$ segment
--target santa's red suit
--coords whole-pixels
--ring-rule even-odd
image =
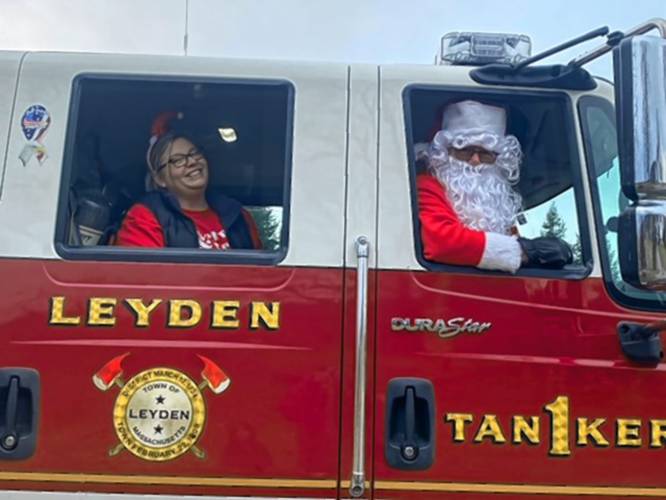
[[[424,255],[427,260],[448,264],[474,266],[484,269],[495,269],[515,272],[521,265],[521,251],[515,237],[472,229],[463,224],[447,199],[444,187],[437,178],[427,173],[417,176],[419,214]]]

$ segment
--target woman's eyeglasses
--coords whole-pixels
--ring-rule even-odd
[[[158,171],[163,169],[169,164],[176,168],[182,168],[186,166],[189,162],[190,158],[196,163],[203,159],[203,153],[198,150],[192,150],[186,154],[177,154],[170,156],[167,162],[160,165]]]
[[[498,155],[495,153],[479,147],[468,147],[460,149],[451,147],[449,149],[449,153],[458,160],[468,162],[476,154],[480,162],[486,164],[494,164]]]

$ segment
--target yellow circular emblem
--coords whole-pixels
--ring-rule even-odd
[[[195,446],[203,431],[206,417],[205,402],[199,387],[189,376],[175,369],[159,367],[143,371],[132,378],[123,386],[116,399],[113,412],[114,427],[121,444],[130,452],[140,458],[151,461],[166,461],[179,457],[194,447],[193,451],[197,451]]]

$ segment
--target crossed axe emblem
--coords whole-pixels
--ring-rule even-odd
[[[122,365],[123,360],[131,353],[128,352],[111,359],[99,370],[93,375],[92,380],[95,386],[101,391],[105,392],[114,386],[122,389],[125,385],[125,380],[123,379],[124,371]],[[231,380],[217,364],[208,358],[197,354],[197,357],[203,362],[203,368],[200,374],[202,379],[197,388],[202,391],[207,388],[215,394],[219,395],[229,387]],[[109,455],[113,456],[118,454],[125,447],[121,442],[109,450]],[[191,451],[200,458],[204,458],[205,452],[192,444]]]
[[[115,385],[121,388],[125,385],[122,375],[123,376],[122,361],[131,353],[127,352],[112,359],[93,375],[93,384],[100,390],[104,392]],[[203,380],[198,384],[201,390],[208,388],[215,394],[220,394],[226,390],[230,385],[231,381],[219,366],[214,362],[208,358],[197,354],[203,363],[204,367],[200,374]]]

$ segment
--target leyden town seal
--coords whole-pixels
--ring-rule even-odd
[[[186,374],[176,369],[164,367],[151,368],[137,374],[124,384],[120,378],[122,374],[121,364],[127,353],[111,360],[93,376],[93,381],[99,389],[106,390],[115,384],[121,388],[113,406],[113,424],[119,443],[108,452],[112,457],[125,449],[139,458],[151,461],[165,461],[174,459],[190,451],[200,458],[205,458],[205,453],[197,444],[204,430],[206,418],[206,405],[202,390],[208,387],[216,394],[223,392],[231,382],[218,366],[206,357],[198,356],[204,363],[201,383],[197,384]]]
[[[142,372],[131,378],[119,393],[114,406],[113,419],[115,430],[120,442],[128,451],[141,458],[158,461],[170,460],[183,454],[194,447],[203,430],[206,417],[205,403],[200,389],[188,376],[178,370],[167,368],[154,368]],[[200,456],[202,453],[195,447],[195,453]]]

